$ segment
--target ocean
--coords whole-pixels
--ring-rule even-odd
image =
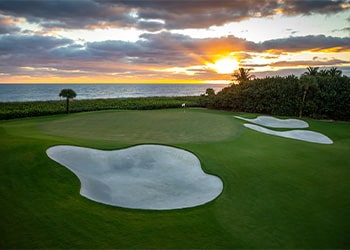
[[[55,100],[60,100],[59,94],[62,88],[72,88],[77,94],[76,99],[88,99],[111,98],[149,97],[156,96],[195,96],[204,94],[207,88],[213,88],[216,93],[228,85],[226,84],[0,84],[0,102],[38,101]]]

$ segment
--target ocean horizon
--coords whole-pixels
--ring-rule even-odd
[[[207,88],[213,88],[216,93],[229,84],[0,84],[0,102],[41,101],[60,100],[59,94],[62,88],[71,88],[77,93],[77,97],[74,99],[97,99],[120,98],[149,97],[164,96],[164,97],[189,96],[197,96],[205,93]]]

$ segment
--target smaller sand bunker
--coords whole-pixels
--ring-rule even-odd
[[[233,116],[236,118],[243,120],[260,125],[273,128],[305,128],[309,127],[308,123],[304,121],[296,119],[279,119],[274,117],[266,116],[258,116],[257,118],[253,119],[246,118],[238,116]]]
[[[244,124],[244,126],[253,130],[267,134],[288,138],[299,140],[316,143],[323,144],[332,144],[333,142],[331,139],[324,135],[320,133],[312,131],[304,130],[299,130],[281,131],[277,131],[268,129],[257,125],[251,124]]]
[[[110,205],[128,208],[160,210],[164,210],[184,208],[198,206],[213,200],[222,192],[223,186],[222,182],[218,177],[207,174],[202,170],[200,162],[196,156],[187,151],[167,146],[155,145],[140,145],[124,149],[112,151],[106,151],[74,146],[58,146],[52,147],[47,150],[47,154],[50,158],[66,167],[76,174],[81,183],[81,187],[80,194],[94,201]]]

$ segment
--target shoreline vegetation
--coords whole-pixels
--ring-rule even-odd
[[[234,111],[282,116],[292,116],[301,118],[303,117],[315,119],[329,120],[350,121],[350,78],[342,74],[342,72],[334,67],[328,70],[321,70],[317,67],[308,67],[306,72],[299,77],[292,75],[284,77],[278,76],[261,78],[257,78],[249,74],[249,70],[241,68],[238,72],[232,75],[233,79],[231,85],[216,93],[211,89],[207,89],[206,94],[205,106],[209,108]]]
[[[284,77],[278,76],[261,78],[257,78],[249,73],[250,69],[241,68],[232,75],[231,85],[222,89],[216,93],[213,88],[207,88],[205,93],[195,96],[175,96],[171,97],[165,96],[140,97],[94,99],[85,99],[73,100],[73,96],[67,96],[66,103],[60,100],[48,101],[4,102],[0,102],[0,120],[59,114],[106,110],[145,110],[190,107],[198,107],[222,110],[280,116],[302,117],[327,120],[350,121],[350,78],[342,74],[341,70],[334,67],[327,70],[321,70],[317,67],[308,67],[306,72],[299,77],[292,75]],[[71,104],[68,110],[69,100]]]
[[[186,96],[184,97],[147,97],[125,98],[90,99],[76,100],[70,100],[70,113],[72,113],[107,110],[148,110],[157,109],[176,108],[180,108],[184,102],[186,103],[186,107],[201,107],[200,102],[200,96]],[[37,101],[15,102],[0,102],[0,120],[6,120],[20,118],[41,116],[61,114],[66,114],[66,102],[61,100],[50,100],[48,101]]]

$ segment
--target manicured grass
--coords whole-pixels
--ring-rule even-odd
[[[243,122],[232,117],[234,113],[194,109],[177,110],[130,111],[108,111],[23,119],[0,122],[1,145],[0,182],[1,213],[0,230],[0,248],[187,248],[350,248],[350,221],[350,153],[350,123],[343,123],[308,120],[311,130],[322,132],[334,141],[334,145],[322,145],[266,135],[244,128]],[[224,192],[214,201],[201,207],[168,211],[150,211],[126,209],[103,205],[79,196],[80,183],[73,173],[48,158],[44,152],[48,147],[60,144],[77,145],[103,149],[115,149],[141,143],[158,143],[177,146],[190,151],[198,156],[205,171],[219,176],[224,181]]]
[[[178,110],[168,110],[165,112],[161,110],[157,110],[145,112],[133,111],[123,111],[117,112],[113,111],[97,112],[93,112],[48,122],[40,124],[40,130],[48,134],[59,135],[74,138],[87,138],[95,140],[109,140],[128,143],[177,143],[204,142],[223,141],[231,139],[236,136],[239,131],[237,123],[230,117],[202,112],[195,112],[195,120],[193,116],[194,112],[184,108],[182,112]]]

